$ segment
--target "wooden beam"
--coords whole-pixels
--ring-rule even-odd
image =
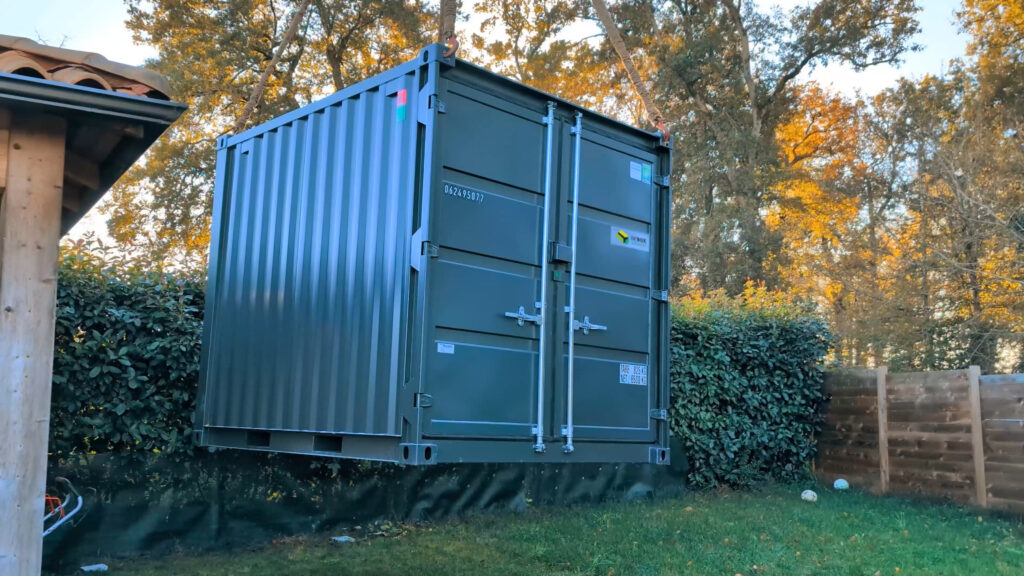
[[[84,122],[76,127],[73,134],[68,134],[68,149],[87,151],[88,155],[94,158],[104,158],[110,155],[125,136],[120,128],[112,129],[108,126]]]
[[[99,189],[100,183],[99,168],[95,163],[73,152],[68,152],[66,156],[64,169],[66,178],[73,183],[90,190],[95,190]]]
[[[0,107],[0,196],[2,196],[6,185],[8,162],[8,146],[10,122],[11,115],[9,109]]]
[[[984,448],[984,435],[980,391],[980,366],[970,366],[968,370],[969,386],[969,397],[971,420],[972,453],[974,468],[974,480],[977,503],[983,507],[988,507],[988,501]]]
[[[0,576],[36,576],[41,566],[43,502],[46,482],[47,450],[53,356],[57,255],[60,227],[66,125],[63,119],[39,114],[20,113],[11,116],[8,153],[7,185],[0,208],[0,264],[0,405],[3,411],[0,421],[0,523]]]
[[[82,203],[81,200],[82,194],[81,189],[74,184],[66,180],[63,195],[62,204],[63,208],[76,213],[80,212]]]
[[[145,129],[142,124],[134,123],[130,123],[124,125],[121,129],[121,133],[126,137],[140,139],[144,137],[145,133]]]
[[[4,107],[0,107],[0,254],[2,254],[3,248],[3,210],[4,194],[6,187],[8,164],[8,153],[11,113],[9,109]],[[0,255],[0,275],[2,275],[3,265],[3,259]]]
[[[887,409],[887,366],[876,367],[876,378],[878,413],[878,440],[880,483],[881,493],[888,493],[890,476],[889,463]]]
[[[3,218],[4,194],[6,186],[8,161],[8,151],[11,113],[9,109],[4,107],[0,107],[0,277],[2,277],[3,265],[3,240],[4,236],[3,229]]]

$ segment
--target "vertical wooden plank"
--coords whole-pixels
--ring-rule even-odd
[[[32,576],[40,574],[41,565],[43,501],[46,479],[48,432],[53,354],[57,257],[60,228],[65,141],[65,121],[59,118],[31,113],[12,114],[9,138],[7,184],[0,208],[0,264],[0,403],[3,413],[0,419],[0,511],[4,516],[0,526],[0,576]]]
[[[11,111],[6,108],[0,107],[0,195],[1,197],[6,186],[8,161],[8,145]]]
[[[880,477],[880,485],[882,494],[888,492],[889,486],[889,462],[888,439],[887,412],[887,389],[886,385],[887,369],[886,365],[876,368],[876,379],[878,403],[878,442]]]
[[[3,219],[4,193],[6,186],[7,179],[8,151],[11,113],[9,109],[4,107],[0,106],[0,255],[3,251]],[[2,275],[3,265],[3,260],[0,256],[0,275]]]
[[[971,429],[974,470],[974,477],[977,503],[983,507],[988,507],[983,434],[983,427],[980,392],[980,366],[970,366],[968,370],[969,386],[969,396],[971,419]]]

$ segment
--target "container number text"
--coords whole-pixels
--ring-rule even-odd
[[[455,198],[463,199],[472,202],[481,203],[484,201],[485,193],[475,190],[463,187],[458,185],[445,182],[443,186],[443,191],[445,195]]]

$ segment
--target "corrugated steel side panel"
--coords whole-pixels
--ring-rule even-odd
[[[400,431],[396,403],[405,350],[402,336],[408,299],[410,244],[416,145],[415,92],[418,72],[410,66],[380,78],[376,85],[362,85],[357,93],[349,90],[274,125],[225,140],[218,154],[218,176],[207,308],[208,333],[204,341],[203,426],[336,433],[397,435]],[[405,110],[399,111],[399,90],[409,95]]]

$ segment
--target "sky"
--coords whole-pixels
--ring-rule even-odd
[[[950,60],[965,55],[968,37],[961,32],[954,13],[962,6],[960,0],[918,0],[922,9],[918,15],[921,31],[914,40],[923,48],[918,52],[908,54],[899,66],[886,65],[873,67],[863,72],[857,72],[849,66],[833,65],[816,69],[803,76],[852,96],[859,91],[866,96],[873,95],[888,87],[895,85],[901,77],[920,78],[927,74],[937,75],[947,70]],[[785,9],[808,4],[808,0],[775,0],[769,3]]]
[[[111,60],[134,65],[143,65],[146,59],[157,55],[151,46],[136,44],[124,24],[128,14],[123,0],[0,0],[0,34],[28,37],[47,44],[99,53]],[[949,60],[964,55],[967,39],[960,31],[955,21],[955,11],[959,8],[960,0],[920,0],[922,11],[917,15],[922,29],[915,41],[923,47],[921,51],[909,54],[899,66],[878,66],[859,73],[847,66],[835,65],[820,67],[805,73],[803,78],[816,81],[850,96],[858,94],[870,96],[894,84],[901,76],[919,78],[927,74],[939,74],[947,69]],[[105,228],[100,215],[94,210],[70,232],[73,238],[88,230],[102,234]],[[763,3],[786,9],[806,4],[811,0],[769,0]],[[464,0],[463,10],[468,12],[471,0]],[[467,26],[474,25],[480,20],[471,18]],[[593,33],[590,29],[580,29],[581,33]]]
[[[124,0],[0,0],[0,34],[26,37],[46,44],[99,53],[111,60],[134,65],[142,65],[147,58],[156,56],[156,51],[148,46],[141,46],[134,43],[130,32],[123,23],[128,16]]]
[[[22,36],[53,45],[99,53],[112,60],[140,66],[148,58],[157,55],[151,46],[135,44],[124,24],[127,14],[123,0],[0,0],[0,34]],[[849,67],[835,65],[813,70],[808,77],[851,95],[858,90],[870,95],[892,85],[902,76],[920,77],[927,73],[938,74],[945,70],[949,59],[964,55],[966,36],[961,34],[955,21],[955,12],[960,4],[959,0],[921,0],[922,10],[919,15],[922,31],[915,40],[924,47],[922,51],[907,55],[901,67],[879,66],[858,74]],[[807,4],[810,0],[769,0],[765,3],[787,9],[797,5]]]

